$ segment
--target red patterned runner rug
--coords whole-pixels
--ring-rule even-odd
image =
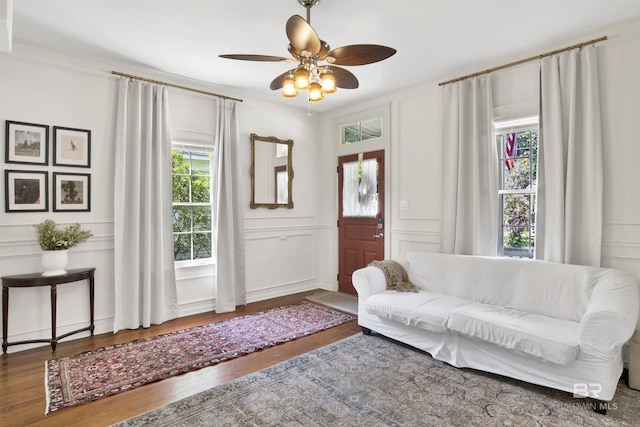
[[[148,383],[199,369],[295,339],[351,321],[354,317],[309,303],[304,303],[273,309],[227,320],[116,345],[57,359],[47,361],[45,367],[45,381],[47,401],[45,414],[75,406],[138,387]]]

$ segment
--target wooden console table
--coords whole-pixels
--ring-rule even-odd
[[[8,346],[32,343],[46,342],[51,344],[52,352],[56,352],[56,347],[58,340],[62,339],[74,334],[85,331],[90,331],[92,336],[94,333],[94,276],[95,268],[81,268],[79,269],[70,269],[64,274],[52,276],[44,276],[40,273],[33,273],[27,274],[6,276],[2,277],[2,305],[3,327],[2,346],[3,354],[6,354]],[[38,287],[41,286],[51,286],[51,321],[52,335],[51,339],[44,339],[28,340],[9,343],[7,339],[8,335],[9,299],[9,287]],[[70,332],[58,337],[56,331],[57,285],[67,283],[75,282],[87,279],[89,285],[90,321],[90,326]]]

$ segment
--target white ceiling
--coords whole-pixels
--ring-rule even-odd
[[[288,56],[285,23],[290,16],[297,14],[306,19],[306,10],[295,0],[14,0],[13,40],[52,48],[137,69],[147,68],[212,84],[224,95],[240,97],[244,95],[306,108],[307,104],[303,96],[290,100],[269,89],[271,80],[291,67],[289,63],[248,62],[217,58],[221,54],[256,54]],[[587,33],[593,29],[640,15],[640,0],[322,0],[311,10],[311,24],[321,38],[334,48],[351,44],[381,44],[397,49],[397,54],[382,62],[358,67],[346,67],[360,80],[360,88],[340,91],[311,106],[311,110],[324,111],[417,83],[458,77],[461,70],[469,71],[496,58],[532,48],[565,43],[572,35]]]

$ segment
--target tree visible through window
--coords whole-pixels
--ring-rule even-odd
[[[180,261],[212,258],[212,226],[211,215],[212,211],[211,196],[211,153],[180,150],[172,150],[173,181],[173,237],[174,261]]]
[[[537,124],[513,132],[497,133],[497,142],[499,146],[500,159],[501,183],[499,191],[500,209],[500,242],[499,253],[506,256],[533,257],[535,241],[535,234],[537,177],[538,132]]]

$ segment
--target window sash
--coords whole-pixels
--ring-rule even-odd
[[[190,265],[200,265],[204,263],[211,263],[213,260],[213,252],[212,229],[201,229],[193,217],[193,209],[204,207],[209,208],[209,213],[212,217],[213,211],[213,201],[210,193],[207,202],[193,202],[194,195],[192,186],[194,178],[206,178],[209,182],[209,191],[211,191],[212,167],[211,157],[212,147],[186,145],[184,144],[173,144],[172,151],[177,151],[184,154],[183,164],[188,166],[188,173],[176,173],[172,171],[172,176],[184,178],[188,179],[188,187],[183,190],[188,193],[188,201],[180,201],[172,202],[172,208],[189,208],[189,229],[185,228],[179,231],[173,231],[174,251],[176,251],[176,244],[181,241],[182,247],[178,247],[178,251],[184,251],[182,255],[186,255],[186,250],[188,246],[189,258],[176,260],[175,257],[179,255],[174,252],[174,262],[179,265],[183,266]],[[209,155],[209,164],[203,169],[194,166],[194,156]],[[203,250],[197,246],[201,239],[205,239],[205,243],[209,241],[209,247],[205,249],[205,255],[210,255],[206,257],[198,256],[197,252]],[[209,218],[209,224],[211,227],[211,218]],[[188,235],[188,245],[186,240]]]
[[[496,124],[496,143],[499,148],[500,187],[498,191],[499,197],[499,229],[498,254],[502,256],[509,256],[533,258],[535,243],[535,199],[537,195],[537,162],[534,161],[539,145],[524,147],[526,155],[521,155],[521,147],[511,156],[507,157],[506,150],[506,139],[508,134],[516,133],[516,139],[521,133],[532,132],[539,134],[536,117]],[[528,199],[523,206],[526,211],[526,219],[524,224],[511,224],[505,216],[505,200],[506,196],[522,196]],[[518,159],[523,161],[528,159],[528,171],[522,171],[528,174],[528,179],[520,183],[528,188],[504,188],[509,172],[506,162],[512,159],[511,168],[518,167]],[[509,232],[521,246],[507,246],[505,239]],[[515,235],[511,234],[520,230],[524,231]],[[522,211],[519,215],[523,215]]]
[[[537,194],[537,187],[533,187],[535,188],[525,189],[516,189],[500,190],[498,191],[499,195],[512,194]]]

